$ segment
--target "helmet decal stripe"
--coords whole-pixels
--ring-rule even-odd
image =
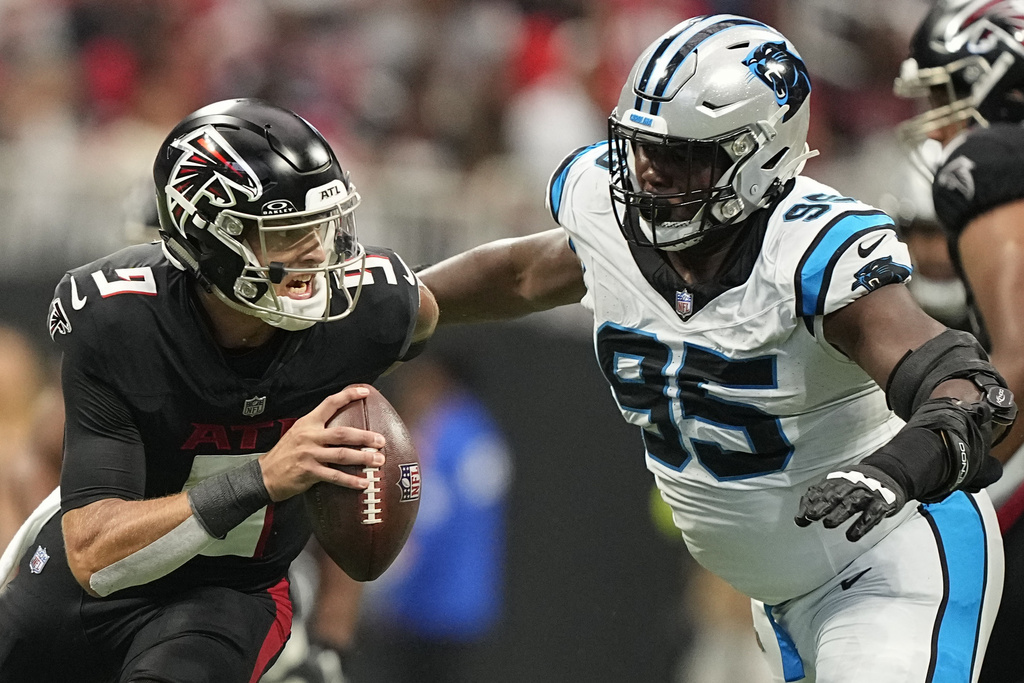
[[[755,26],[767,28],[763,23],[748,19],[736,18],[725,20],[719,20],[702,27],[693,25],[695,32],[686,30],[667,39],[650,57],[643,76],[637,86],[637,109],[642,111],[643,99],[657,100],[663,97],[680,66],[685,60],[698,46],[711,37],[725,30],[739,26]],[[650,113],[657,114],[661,103],[653,100],[650,106]],[[670,49],[680,40],[685,41],[673,54]],[[672,54],[670,58],[665,59],[665,54]]]
[[[644,71],[634,89],[639,93],[645,91],[653,71],[658,61],[674,42],[678,38],[694,25],[708,17],[700,16],[692,19],[681,26],[679,30],[666,36],[659,46],[649,57]],[[638,93],[636,100],[635,108],[641,110],[643,100]]]
[[[663,96],[672,77],[684,59],[706,40],[722,31],[738,26],[758,26],[767,28],[762,23],[751,20],[738,19],[724,21],[711,25],[692,36],[678,51],[669,62],[654,90],[653,95],[657,97]]]

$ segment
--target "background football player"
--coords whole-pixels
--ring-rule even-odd
[[[421,272],[447,323],[505,318],[580,300],[594,315],[595,354],[626,420],[642,429],[648,465],[692,556],[752,599],[756,628],[777,680],[866,681],[973,680],[996,611],[1002,580],[1002,552],[991,502],[979,489],[999,477],[999,464],[988,455],[989,441],[1012,423],[1016,410],[1002,380],[971,335],[947,329],[921,311],[903,284],[911,274],[908,253],[888,215],[799,174],[806,158],[811,84],[801,57],[785,37],[764,24],[740,16],[718,15],[686,20],[652,43],[636,62],[609,121],[609,138],[571,154],[554,173],[548,188],[547,204],[561,229],[484,245]]]
[[[992,362],[1004,376],[1011,390],[1024,392],[1024,300],[1021,296],[1024,280],[1024,194],[1020,181],[1024,168],[1024,43],[1024,1],[961,0],[937,3],[917,30],[895,86],[897,95],[922,99],[923,113],[903,124],[901,132],[911,151],[920,158],[919,150],[937,141],[946,151],[940,166],[925,164],[923,170],[934,177],[933,189],[936,214],[946,231],[951,256],[967,284],[973,330],[991,354]],[[1019,454],[1007,463],[1008,481],[993,490],[1005,547],[1006,575],[1003,598],[980,679],[987,683],[1024,681],[1024,671],[1017,641],[1024,626],[1024,492],[1024,461]],[[1024,430],[1018,424],[992,453],[1005,463],[1024,444]]]
[[[0,563],[18,572],[0,598],[0,681],[243,681],[259,679],[287,641],[293,612],[285,573],[311,535],[300,494],[320,480],[360,490],[367,482],[331,466],[381,464],[383,437],[372,432],[324,425],[339,408],[367,392],[349,384],[371,382],[431,334],[437,317],[432,298],[392,250],[363,248],[356,238],[353,216],[360,197],[324,138],[300,116],[262,101],[242,99],[211,104],[180,121],[161,146],[154,168],[162,241],[129,248],[65,274],[50,308],[50,333],[63,350],[62,380],[66,410],[66,438],[60,489],[37,509]]]

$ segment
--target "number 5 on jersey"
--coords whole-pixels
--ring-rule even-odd
[[[132,293],[153,296],[157,294],[156,282],[151,268],[147,266],[134,268],[118,268],[113,271],[118,279],[111,281],[107,280],[106,274],[101,270],[92,273],[92,277],[102,297],[106,298],[117,294]]]

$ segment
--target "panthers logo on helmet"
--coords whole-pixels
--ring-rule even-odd
[[[241,192],[253,201],[263,194],[262,184],[251,168],[213,126],[203,126],[175,140],[172,145],[183,152],[173,168],[167,185],[168,189],[167,198],[167,208],[179,229],[183,229],[183,223],[192,212],[186,210],[182,200],[197,208],[201,198],[220,209],[236,205],[235,191]]]
[[[753,75],[774,90],[776,102],[781,106],[788,104],[790,107],[783,117],[784,122],[789,120],[797,111],[808,97],[811,91],[811,86],[807,68],[801,59],[787,49],[785,42],[765,42],[753,49],[743,61]]]
[[[910,267],[894,262],[891,256],[884,256],[869,263],[860,269],[855,275],[855,281],[850,290],[854,290],[862,286],[869,292],[888,284],[907,281],[913,271]]]

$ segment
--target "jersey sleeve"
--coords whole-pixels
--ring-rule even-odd
[[[420,279],[397,253],[385,247],[366,247],[365,273],[360,301],[357,306],[357,312],[365,305],[373,311],[373,318],[376,330],[373,336],[383,349],[393,349],[396,354],[394,360],[402,358],[410,348],[418,317],[420,305],[419,293]]]
[[[796,265],[793,279],[796,314],[815,335],[816,322],[868,293],[888,284],[905,282],[911,277],[912,269],[908,247],[898,239],[892,219],[880,210],[859,207],[841,211],[817,224],[817,231],[808,231],[811,240],[803,250]]]
[[[140,435],[129,410],[113,390],[97,378],[89,375],[82,366],[82,360],[65,355],[62,365],[62,385],[66,412],[64,456],[61,477],[62,510],[74,509],[105,498],[137,500],[144,498],[146,477],[144,450]]]
[[[966,135],[960,144],[950,151],[935,176],[932,188],[937,218],[950,237],[956,240],[967,224],[976,217],[1001,205],[1024,198],[1024,184],[1020,180],[1024,172],[1024,127],[1013,124],[995,124],[987,128],[976,128]]]
[[[563,160],[549,179],[546,195],[546,205],[556,223],[571,230],[575,188],[579,186],[591,187],[597,174],[597,187],[606,197],[608,193],[608,180],[609,158],[608,145],[606,140],[586,147],[582,147],[572,152]],[[599,170],[596,175],[594,169]]]
[[[135,500],[143,498],[146,477],[144,451],[140,435],[126,403],[102,377],[112,373],[109,346],[104,344],[94,317],[96,306],[86,307],[84,303],[95,292],[75,283],[75,273],[68,273],[58,285],[49,312],[50,333],[62,349],[61,378],[65,407],[65,439],[61,478],[62,509],[74,509],[105,498]]]

